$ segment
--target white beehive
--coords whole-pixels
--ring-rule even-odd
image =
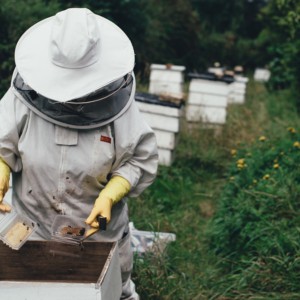
[[[247,87],[248,79],[247,77],[239,76],[235,76],[235,81],[229,85],[231,90],[229,98],[229,103],[233,103],[242,104],[245,102],[246,91]]]
[[[221,65],[219,62],[214,62],[213,66],[211,66],[206,70],[210,73],[212,73],[218,76],[222,76],[223,75],[225,70]]]
[[[206,70],[210,73],[214,74],[218,76],[222,76],[224,73],[224,69],[221,67],[211,67]]]
[[[149,93],[157,95],[168,95],[179,98],[183,98],[183,92],[184,76],[185,66],[179,66],[167,64],[168,65],[154,64],[150,65],[150,74]]]
[[[200,122],[211,124],[224,124],[226,121],[227,108],[230,91],[230,86],[229,82],[233,82],[232,81],[217,79],[213,74],[207,75],[200,75],[190,74],[191,79],[189,87],[189,91],[186,110],[186,118],[188,122]]]
[[[271,73],[268,69],[260,68],[256,68],[254,74],[254,80],[257,81],[262,82],[266,82],[270,79]]]
[[[138,106],[145,120],[153,130],[155,134],[158,146],[159,162],[160,165],[169,166],[171,165],[174,159],[175,150],[178,138],[178,134],[180,130],[180,120],[182,113],[183,108],[181,103],[179,104],[160,100],[158,96],[146,93],[137,93],[136,98]]]

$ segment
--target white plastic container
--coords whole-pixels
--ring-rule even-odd
[[[155,252],[162,253],[165,249],[168,243],[172,242],[176,240],[176,236],[174,233],[162,232],[158,232],[142,231],[135,228],[133,223],[131,222],[130,221],[129,226],[131,234],[131,243],[133,251],[140,254],[143,254],[147,252]]]
[[[23,215],[18,214],[12,206],[11,212],[0,212],[0,239],[9,247],[14,250],[19,250],[28,239],[37,229],[37,224],[29,218]],[[8,204],[7,201],[3,203]]]
[[[75,244],[79,244],[83,239],[86,232],[90,227],[90,226],[85,223],[83,219],[72,216],[61,215],[57,215],[54,220],[51,230],[52,240],[53,240],[65,243]]]

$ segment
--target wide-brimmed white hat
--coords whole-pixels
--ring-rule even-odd
[[[26,84],[43,96],[60,102],[64,102],[84,96],[124,76],[134,69],[134,50],[128,37],[117,25],[85,8],[72,8],[60,12],[55,15],[37,23],[26,31],[18,41],[15,52],[15,61],[17,69]]]

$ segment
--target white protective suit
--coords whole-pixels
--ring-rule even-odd
[[[12,85],[0,102],[0,155],[12,170],[13,184],[13,206],[20,212],[35,220],[39,225],[38,235],[45,239],[51,239],[50,231],[53,220],[57,214],[71,215],[86,219],[93,207],[94,203],[100,192],[112,175],[119,175],[128,180],[132,187],[128,196],[136,197],[152,183],[156,175],[158,162],[158,157],[155,137],[153,131],[144,121],[134,100],[124,113],[110,124],[96,129],[80,130],[61,127],[43,119],[27,107],[28,106]],[[130,276],[132,265],[132,256],[130,252],[130,241],[128,231],[128,215],[126,199],[123,199],[112,208],[112,218],[105,232],[96,233],[91,239],[99,241],[119,241],[123,284],[123,294],[122,299],[137,299],[133,297],[126,298],[132,291]],[[135,88],[132,88],[131,98],[135,93]]]

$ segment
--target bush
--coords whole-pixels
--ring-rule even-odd
[[[14,59],[14,54],[16,43],[24,32],[35,23],[54,14],[61,9],[56,0],[49,1],[49,3],[44,0],[29,0],[27,1],[9,1],[5,1],[1,2],[0,11],[1,26],[0,35],[0,76],[1,80],[0,85],[0,99],[10,85],[11,76],[15,66]]]
[[[230,290],[246,289],[250,291],[271,292],[300,292],[299,284],[300,264],[299,260],[300,250],[300,217],[299,213],[300,207],[300,164],[300,136],[294,128],[289,128],[287,135],[279,139],[270,140],[262,136],[249,148],[242,147],[238,150],[232,150],[233,160],[228,176],[228,181],[220,198],[218,210],[208,227],[207,235],[210,249],[221,259],[221,269],[229,275],[227,280],[233,282],[233,286]]]
[[[265,38],[265,43],[269,45],[267,49],[270,55],[269,67],[272,73],[271,79],[268,85],[271,89],[283,89],[299,83],[300,78],[299,65],[299,57],[300,17],[300,2],[296,0],[271,0],[264,9],[262,9],[260,17],[264,22],[264,28],[261,34]]]

